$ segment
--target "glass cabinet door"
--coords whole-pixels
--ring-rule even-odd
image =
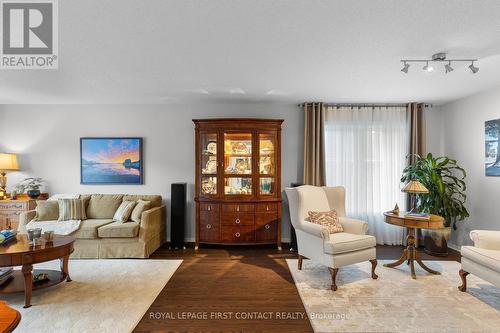
[[[224,171],[224,194],[229,196],[234,195],[252,195],[252,133],[235,133],[224,133],[224,161],[223,165]]]
[[[276,141],[276,134],[270,133],[261,133],[258,138],[259,142],[259,195],[263,196],[276,194],[276,185],[275,181],[276,171],[276,157],[275,153]]]
[[[217,175],[218,163],[217,158],[218,154],[217,143],[217,133],[200,133],[201,149],[201,153],[200,164],[201,172],[201,194],[205,196],[210,196],[217,195]]]

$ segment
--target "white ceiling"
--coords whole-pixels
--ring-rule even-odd
[[[175,1],[155,0],[59,0],[59,71],[0,70],[0,103],[183,103],[187,101],[214,102],[267,102],[294,103],[305,101],[350,102],[395,102],[422,101],[440,104],[500,85],[500,0],[359,0],[355,1],[267,0],[213,0],[209,1],[179,0]],[[478,57],[479,74],[472,75],[465,64],[455,67],[455,71],[445,76],[440,69],[429,76],[420,69],[421,65],[412,66],[408,75],[401,73],[399,59],[429,57],[437,51],[447,51],[450,57]]]

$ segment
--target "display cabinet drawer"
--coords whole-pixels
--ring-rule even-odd
[[[255,230],[256,237],[256,241],[275,241],[277,237],[277,229],[278,223],[277,219],[272,221],[268,221],[270,222],[264,224],[256,225],[256,232]]]
[[[223,213],[221,217],[221,224],[226,225],[232,225],[236,226],[241,225],[253,226],[254,224],[254,214],[252,213]]]
[[[201,203],[200,206],[200,211],[209,211],[216,212],[218,213],[220,208],[219,204],[205,203]]]
[[[220,223],[219,219],[220,215],[218,211],[218,205],[213,205],[209,211],[207,206],[207,210],[200,210],[199,237],[200,241],[212,242],[216,242],[220,241]]]
[[[222,207],[222,211],[225,212],[254,212],[254,205],[252,204],[223,204]]]
[[[27,202],[0,202],[0,210],[28,210],[28,206],[29,202],[25,201]]]
[[[199,238],[200,241],[211,242],[219,242],[220,240],[220,228],[218,224],[204,223],[200,223]]]
[[[260,203],[255,205],[255,211],[258,212],[276,212],[278,209],[278,204],[276,203]]]
[[[222,240],[223,242],[242,243],[251,242],[255,241],[255,231],[253,226],[224,226],[224,224],[221,228]]]
[[[268,213],[256,213],[255,216],[255,224],[261,226],[259,225],[264,225],[268,223],[276,222],[278,219],[278,214],[275,212],[272,212]]]

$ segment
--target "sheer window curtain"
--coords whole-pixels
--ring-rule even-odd
[[[346,187],[346,204],[348,216],[369,222],[369,233],[377,238],[377,244],[398,245],[403,244],[404,228],[390,225],[384,222],[383,212],[392,209],[396,202],[403,211],[406,207],[406,200],[404,195],[400,190],[400,179],[402,171],[406,164],[406,158],[408,151],[408,125],[406,107],[340,107],[330,106],[326,108],[325,121],[325,155],[326,177],[327,186],[334,186],[341,185]]]

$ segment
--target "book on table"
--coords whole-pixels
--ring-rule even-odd
[[[7,267],[3,268],[0,268],[0,285],[7,281],[11,276],[13,273],[13,268],[11,267]]]
[[[430,214],[424,213],[418,213],[410,212],[412,213],[407,213],[405,214],[405,218],[418,219],[425,220],[429,220],[430,218]]]

